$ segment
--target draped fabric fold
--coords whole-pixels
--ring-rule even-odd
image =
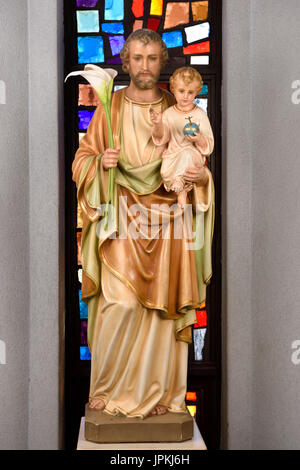
[[[189,196],[194,210],[192,217],[193,235],[174,238],[174,230],[184,230],[184,214],[176,204],[176,194],[167,193],[161,183],[160,168],[163,148],[155,147],[150,137],[140,141],[139,152],[143,151],[147,158],[144,164],[134,165],[134,161],[127,158],[126,151],[130,137],[122,135],[122,123],[129,111],[128,105],[124,106],[126,99],[123,89],[113,94],[111,113],[115,147],[121,147],[121,154],[115,176],[114,206],[116,210],[114,224],[103,234],[101,227],[101,213],[98,209],[105,204],[108,181],[108,172],[103,169],[101,158],[104,151],[108,146],[105,114],[101,105],[96,109],[86,134],[82,139],[72,166],[73,179],[76,183],[78,202],[83,214],[82,245],[81,251],[83,275],[82,282],[82,298],[88,305],[89,310],[88,333],[88,342],[92,353],[94,333],[101,289],[101,263],[133,292],[141,305],[149,311],[157,311],[160,317],[173,320],[177,340],[191,342],[191,332],[189,326],[196,322],[195,309],[205,301],[207,285],[211,276],[211,250],[214,221],[214,187],[211,173],[207,186],[201,187],[195,185]],[[166,108],[173,103],[173,97],[162,89],[162,99],[157,105]],[[161,237],[164,230],[170,230],[170,236]],[[192,249],[186,249],[186,242],[194,244]],[[141,111],[147,117],[147,107]],[[140,211],[131,211],[132,206]]]

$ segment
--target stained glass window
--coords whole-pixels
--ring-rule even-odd
[[[157,31],[162,37],[169,51],[169,66],[174,69],[181,66],[186,65],[209,67],[211,63],[211,58],[215,51],[211,44],[210,1],[127,0],[76,0],[75,19],[77,39],[76,50],[77,61],[78,65],[87,63],[102,64],[117,67],[118,73],[115,89],[126,85],[118,84],[117,80],[123,80],[122,75],[120,53],[126,38],[131,31],[144,27]],[[77,137],[78,143],[85,134],[95,109],[99,104],[99,100],[94,89],[82,79],[78,86],[78,95],[77,110],[78,120]],[[197,324],[193,331],[195,361],[201,361],[203,348],[205,341],[206,327]],[[204,85],[199,95],[195,100],[195,104],[209,114],[210,83],[206,82],[204,77]],[[77,263],[81,266],[81,253],[80,249],[82,218],[79,206],[77,212]],[[80,317],[86,319],[87,311],[84,307],[83,303],[80,299]],[[168,80],[158,84],[168,90]],[[81,352],[81,358],[87,359],[84,348]],[[80,347],[88,347],[84,343]]]
[[[129,76],[122,71],[120,51],[126,39],[131,32],[141,28],[148,28],[158,32],[165,42],[168,49],[169,59],[161,74],[158,86],[169,90],[169,76],[178,67],[190,65],[196,68],[201,73],[204,83],[202,90],[195,100],[195,104],[203,109],[209,116],[216,138],[220,134],[219,115],[220,97],[221,17],[221,0],[64,0],[65,8],[65,76],[72,71],[81,69],[88,63],[115,68],[119,72],[114,82],[114,91],[129,84]],[[87,342],[88,318],[88,308],[81,296],[82,275],[81,242],[83,223],[83,217],[76,198],[76,188],[74,187],[73,200],[66,203],[66,212],[70,218],[67,223],[70,228],[67,235],[68,245],[72,239],[67,269],[68,283],[71,291],[67,295],[67,304],[69,311],[66,327],[66,337],[71,337],[72,346],[71,391],[78,388],[78,381],[72,379],[78,374],[89,382],[89,373],[90,353]],[[189,368],[189,376],[197,377],[186,396],[186,403],[191,414],[202,423],[201,409],[205,409],[205,394],[212,395],[210,391],[203,392],[206,382],[217,376],[218,372],[209,372],[207,376],[202,372],[208,367],[217,367],[218,352],[212,343],[217,341],[218,332],[214,328],[218,324],[220,308],[215,300],[216,286],[212,296],[208,288],[208,305],[203,304],[197,312],[197,321],[192,327],[192,335],[193,341],[190,345]],[[94,89],[81,76],[67,83],[66,92],[66,168],[68,172],[66,180],[71,184],[71,165],[80,141],[84,136],[99,101]],[[220,153],[216,139],[215,153],[209,162],[214,179],[218,170]]]
[[[211,50],[210,35],[211,24],[210,1],[190,1],[146,0],[77,0],[76,20],[77,28],[77,55],[79,64],[90,63],[108,63],[111,58],[119,53],[123,38],[110,37],[110,35],[127,35],[132,31],[144,27],[157,31],[161,34],[170,50],[170,57],[184,57],[181,65],[191,64],[195,65],[208,66],[210,62],[209,56],[216,51]],[[192,59],[194,54],[206,54],[206,57]],[[126,34],[124,28],[126,23]]]

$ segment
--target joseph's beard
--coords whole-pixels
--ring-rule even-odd
[[[149,73],[149,77],[145,78],[140,77],[139,74],[135,76],[134,75],[130,73],[130,77],[131,79],[138,88],[142,90],[148,89],[152,89],[154,87],[158,80],[158,77],[156,77],[153,75]]]

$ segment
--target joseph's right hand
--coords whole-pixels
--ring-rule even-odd
[[[120,148],[115,149],[109,148],[108,149],[107,148],[102,156],[102,160],[103,166],[105,170],[108,170],[117,166],[117,164],[120,154]]]

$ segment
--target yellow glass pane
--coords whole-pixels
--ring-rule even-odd
[[[194,417],[196,414],[196,406],[192,405],[193,406],[187,406],[188,409],[192,417]]]
[[[155,15],[160,16],[162,15],[163,7],[163,0],[151,0],[150,16],[151,15]]]
[[[196,2],[192,2],[192,7],[193,21],[202,21],[207,19],[208,17],[208,1],[200,1]]]

